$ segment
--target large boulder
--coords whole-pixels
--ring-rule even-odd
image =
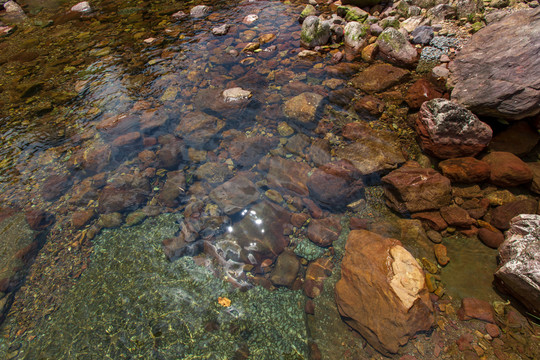
[[[329,41],[331,34],[331,29],[330,22],[326,21],[322,21],[316,16],[309,16],[305,18],[302,24],[301,37],[301,45],[309,49],[319,46],[325,45]]]
[[[540,257],[537,255],[540,254],[540,215],[523,214],[513,218],[510,224],[510,229],[506,234],[506,238],[499,248],[500,267],[495,274],[495,283],[498,288],[510,294],[520,301],[528,310],[533,315],[540,316]]]
[[[416,49],[399,30],[392,27],[388,27],[380,34],[377,40],[381,57],[390,62],[402,66],[412,66],[418,61],[418,53]]]
[[[387,205],[397,211],[404,214],[429,210],[436,210],[451,203],[451,189],[450,180],[431,168],[422,168],[417,164],[408,162],[405,166],[393,171],[384,177],[382,179]]]
[[[452,73],[451,78],[455,86],[452,92],[452,99],[480,115],[499,117],[514,120],[520,119],[540,113],[540,58],[538,54],[540,50],[540,9],[520,11],[505,17],[500,21],[492,23],[472,36],[469,42],[464,46],[450,65]]]
[[[478,117],[468,110],[457,104],[442,98],[437,98],[423,103],[416,121],[416,131],[419,136],[422,149],[428,153],[438,158],[445,159],[458,157],[473,156],[483,150],[489,143],[492,137],[492,129],[485,123],[479,120]]]
[[[346,322],[363,336],[371,345],[384,354],[396,353],[401,345],[405,345],[412,336],[421,331],[428,331],[434,323],[433,310],[426,285],[423,272],[413,256],[395,239],[386,238],[365,230],[355,230],[350,232],[347,242],[341,269],[341,278],[336,285],[335,292],[337,307]]]

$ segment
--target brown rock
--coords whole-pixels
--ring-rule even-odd
[[[179,203],[179,199],[180,195],[185,194],[186,185],[185,174],[181,169],[177,171],[172,171],[167,174],[167,179],[157,198],[159,203],[164,206],[172,208],[176,207]]]
[[[238,175],[212,190],[209,195],[212,200],[217,204],[225,214],[230,215],[238,212],[246,208],[250,204],[259,199],[259,193],[255,185],[251,180],[241,175]]]
[[[492,210],[491,215],[492,215],[490,223],[497,228],[503,230],[507,230],[510,226],[510,220],[514,217],[520,214],[535,214],[537,210],[538,204],[536,200],[530,199],[525,199],[523,200],[517,200],[500,206]]]
[[[401,345],[406,344],[408,340],[418,332],[429,330],[434,322],[432,306],[422,270],[412,255],[403,248],[398,240],[385,238],[365,230],[355,230],[350,232],[341,269],[341,278],[336,285],[335,291],[338,310],[348,324],[360,333],[371,345],[384,354],[396,353]]]
[[[377,97],[369,95],[362,97],[358,99],[353,103],[353,107],[357,114],[362,117],[375,118],[382,114],[384,111],[385,106],[385,102]]]
[[[351,80],[352,85],[356,88],[368,93],[381,92],[403,81],[405,81],[409,74],[409,71],[387,64],[375,64],[360,73]]]
[[[300,266],[299,260],[296,256],[292,251],[283,251],[278,257],[275,266],[270,275],[270,280],[274,285],[281,286],[291,287],[295,280],[297,276]]]
[[[136,145],[140,143],[141,143],[142,139],[141,135],[139,132],[135,131],[136,132],[132,132],[125,134],[119,136],[113,140],[112,145],[116,147],[128,147]]]
[[[524,156],[533,150],[540,138],[540,136],[536,130],[531,127],[526,121],[521,121],[512,124],[505,130],[493,137],[493,138],[488,148],[492,151],[496,151],[509,152],[517,156]]]
[[[76,229],[82,228],[85,225],[95,216],[95,213],[93,209],[86,209],[88,210],[83,210],[75,212],[72,216],[71,221],[72,226]]]
[[[268,186],[282,193],[302,197],[308,195],[309,191],[307,186],[308,174],[311,169],[305,162],[296,162],[292,160],[287,160],[278,156],[267,159],[263,159],[259,165],[260,169],[268,172],[267,176]]]
[[[527,165],[519,158],[513,154],[506,152],[492,152],[485,156],[482,160],[488,163],[491,168],[490,181],[495,185],[503,187],[509,187],[516,186],[530,182],[533,178],[532,172]]]
[[[493,308],[489,302],[482,300],[474,298],[463,298],[461,304],[461,308],[457,312],[458,318],[462,321],[473,319],[477,319],[491,323],[495,323],[494,312]]]
[[[442,266],[443,266],[447,265],[450,260],[448,256],[447,255],[447,250],[445,246],[441,244],[435,244],[433,248],[434,249],[434,253],[436,257],[438,263]]]
[[[487,246],[491,248],[496,249],[501,245],[504,240],[504,236],[502,232],[498,231],[492,231],[488,229],[484,228],[480,228],[478,231],[478,236],[481,241]]]
[[[308,215],[304,213],[293,213],[291,217],[291,224],[296,227],[299,228],[301,228],[306,222],[309,218],[309,215]]]
[[[406,95],[405,100],[411,109],[419,109],[424,102],[431,100],[435,98],[442,98],[442,92],[434,85],[429,81],[423,78],[422,78],[413,83],[413,84],[408,90]]]
[[[441,231],[447,228],[449,226],[446,222],[442,217],[439,211],[434,211],[432,212],[420,212],[412,214],[412,219],[420,219],[423,223],[427,223],[430,228],[436,231]]]
[[[307,180],[307,184],[311,197],[317,201],[322,206],[328,208],[342,208],[355,199],[360,194],[363,189],[363,184],[359,177],[358,171],[349,163],[345,161],[339,161],[328,164],[316,169]]]
[[[305,92],[286,101],[283,107],[283,114],[287,117],[305,127],[311,129],[315,128],[317,125],[319,114],[323,101],[323,97],[319,94],[311,92]]]
[[[276,147],[279,141],[278,137],[256,136],[251,138],[239,137],[232,141],[228,141],[226,146],[231,158],[238,167],[243,168],[249,168],[255,164],[272,149]]]
[[[448,159],[439,163],[439,166],[443,174],[453,182],[462,183],[475,183],[482,182],[489,179],[490,171],[490,167],[488,163],[476,159],[472,157],[464,157],[462,158]]]
[[[215,117],[200,111],[195,111],[183,116],[178,126],[175,131],[177,135],[182,137],[187,145],[199,149],[206,149],[212,145],[212,142],[220,131],[225,125],[224,121]]]
[[[41,188],[41,194],[43,199],[47,201],[51,201],[64,194],[67,189],[69,188],[70,184],[70,177],[67,175],[57,174],[59,175],[51,175],[46,179]]]
[[[31,229],[37,231],[41,231],[45,229],[51,225],[54,221],[54,217],[43,210],[39,209],[33,209],[25,212],[25,217],[28,224]]]
[[[394,171],[382,178],[385,194],[388,206],[401,213],[408,213],[425,211],[438,209],[449,204],[451,199],[451,191],[450,180],[432,169],[419,167],[417,164],[409,163],[409,166],[404,166]]]
[[[150,190],[150,187],[148,179],[138,176],[130,174],[126,174],[118,177],[104,187],[99,196],[98,212],[102,214],[127,211],[134,210],[143,204]]]
[[[465,200],[461,206],[461,208],[465,209],[469,215],[471,217],[475,219],[480,219],[486,214],[490,204],[488,199],[482,199],[474,198],[472,199]]]
[[[111,147],[107,144],[96,144],[86,149],[85,149],[82,155],[81,165],[85,172],[92,174],[101,172],[109,163],[112,152]]]
[[[486,332],[493,338],[498,338],[501,334],[501,332],[498,326],[494,324],[488,323],[486,323],[485,326]]]
[[[536,162],[532,163],[526,163],[533,174],[533,179],[530,186],[530,190],[538,194],[540,194],[540,162]]]
[[[307,269],[303,288],[305,295],[312,299],[318,297],[322,293],[324,284],[324,280],[332,274],[333,264],[330,258],[319,258],[309,264]]]
[[[328,217],[330,218],[318,219],[313,219],[310,223],[307,230],[307,235],[310,240],[319,246],[324,247],[330,246],[334,241],[338,239],[339,235],[341,232],[341,226],[338,218]]]
[[[476,221],[470,217],[467,211],[455,205],[441,207],[440,211],[441,215],[448,225],[463,228],[467,228],[476,223]]]
[[[176,170],[179,166],[183,160],[183,154],[185,151],[185,147],[184,142],[172,136],[172,140],[162,145],[162,146],[158,153],[159,166],[166,169]]]
[[[352,122],[354,123],[349,123],[345,125],[342,129],[342,136],[349,140],[357,140],[362,138],[368,135],[372,131],[369,126],[366,122]]]

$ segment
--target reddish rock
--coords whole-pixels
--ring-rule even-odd
[[[150,191],[150,185],[148,179],[138,176],[130,174],[126,174],[118,177],[112,181],[102,189],[99,198],[98,212],[101,214],[134,210],[144,203]]]
[[[434,321],[432,304],[425,283],[424,273],[412,255],[403,248],[398,240],[386,238],[365,230],[355,230],[350,232],[347,242],[341,269],[341,278],[335,286],[336,302],[340,314],[349,325],[360,333],[371,345],[384,354],[396,353],[400,347],[418,332],[427,331],[432,327]]]
[[[407,79],[409,72],[406,70],[387,64],[375,64],[360,73],[351,80],[352,85],[356,88],[368,93],[379,92],[383,91]]]
[[[489,164],[491,168],[490,181],[495,185],[503,187],[509,187],[516,186],[530,182],[533,178],[533,174],[526,163],[512,153],[506,152],[491,152],[482,159]]]
[[[238,212],[246,208],[250,204],[259,199],[259,193],[254,183],[246,177],[241,175],[238,175],[212,190],[209,195],[212,200],[216,203],[225,214],[230,215]]]
[[[323,166],[315,170],[308,179],[307,184],[311,197],[317,201],[322,206],[328,208],[342,208],[355,199],[360,194],[363,189],[363,184],[358,172],[351,164],[345,161],[338,161]]]
[[[81,166],[85,172],[91,174],[98,173],[104,170],[108,164],[109,164],[112,152],[110,145],[106,144],[96,144],[84,150],[81,157]]]
[[[117,135],[124,134],[129,132],[137,126],[139,121],[138,116],[125,114],[121,114],[119,115],[111,116],[103,119],[96,125],[96,129],[106,134],[113,135]]]
[[[291,217],[291,224],[296,227],[299,228],[301,228],[306,222],[309,218],[309,215],[308,215],[304,213],[293,213]]]
[[[220,131],[225,125],[224,121],[208,114],[199,111],[195,111],[183,116],[175,131],[176,134],[183,138],[187,145],[199,149],[205,149],[211,146],[212,142]]]
[[[447,265],[450,260],[448,256],[447,255],[447,247],[441,244],[436,244],[433,246],[435,257],[436,255],[437,262],[442,266],[443,266]]]
[[[333,264],[330,258],[319,258],[309,264],[305,276],[304,287],[303,287],[305,295],[311,298],[315,298],[319,296],[323,291],[324,281],[332,274]]]
[[[47,201],[51,201],[55,199],[64,194],[70,185],[70,177],[67,175],[61,174],[63,175],[57,174],[59,175],[52,175],[47,178],[43,184],[41,188],[41,195],[43,199]]]
[[[119,136],[113,140],[112,145],[116,147],[127,147],[136,145],[141,142],[142,137],[140,133],[138,132],[132,132]]]
[[[429,81],[423,78],[418,80],[409,88],[405,97],[405,100],[411,109],[419,109],[424,102],[437,98],[442,98],[442,92],[434,85]]]
[[[324,247],[330,246],[334,241],[338,239],[339,235],[341,232],[341,226],[338,218],[328,217],[330,218],[318,219],[313,219],[310,223],[307,230],[307,235],[310,240],[319,246]]]
[[[315,313],[315,305],[312,299],[307,299],[305,305],[305,313],[307,314],[314,315]]]
[[[496,249],[501,245],[504,240],[504,236],[502,232],[498,231],[493,231],[486,228],[479,228],[477,236],[478,235],[479,239],[487,246],[491,248]]]
[[[86,209],[88,210],[83,210],[75,212],[72,216],[71,221],[72,226],[76,229],[82,228],[85,225],[94,217],[95,213],[93,209]]]
[[[349,224],[349,228],[352,230],[367,230],[369,225],[369,220],[360,218],[352,217],[350,220]]]
[[[241,136],[232,141],[227,142],[227,150],[234,163],[241,168],[249,168],[255,164],[272,149],[276,147],[279,141],[278,137],[257,136],[248,138]]]
[[[462,351],[473,350],[472,343],[474,339],[474,335],[470,333],[466,333],[466,334],[461,335],[459,339],[455,341],[457,345],[459,350]]]
[[[174,170],[178,169],[183,160],[183,153],[186,152],[184,142],[177,138],[173,136],[171,140],[163,144],[161,148],[157,154],[159,162],[159,166],[166,169]]]
[[[411,218],[420,220],[424,223],[427,223],[430,228],[436,231],[441,231],[447,228],[449,226],[446,222],[442,217],[439,211],[434,211],[432,212],[420,212],[412,214]]]
[[[470,217],[474,219],[480,219],[486,214],[490,204],[488,199],[483,198],[483,199],[474,198],[470,199],[464,201],[460,207],[466,210]]]
[[[358,115],[364,117],[364,116],[371,117],[376,117],[383,113],[385,106],[384,101],[374,96],[368,95],[360,98],[356,100],[353,104],[354,109]]]
[[[490,171],[490,167],[488,163],[476,159],[472,157],[464,157],[462,158],[448,159],[439,163],[439,166],[443,174],[453,182],[462,183],[476,183],[485,181],[489,179]]]
[[[445,99],[438,98],[423,103],[416,121],[416,130],[419,137],[422,149],[431,155],[441,159],[446,159],[459,157],[474,156],[485,148],[490,142],[492,135],[492,130],[488,125],[482,122],[471,112],[459,105]]]
[[[140,120],[140,130],[146,133],[150,133],[155,130],[161,128],[166,125],[166,124],[169,119],[169,115],[166,111],[161,108],[153,109],[145,110],[142,114]]]
[[[304,92],[286,101],[283,106],[283,113],[286,117],[307,128],[311,129],[316,128],[322,107],[324,97],[319,94],[311,92]]]
[[[342,136],[349,140],[357,140],[362,138],[366,136],[372,132],[369,126],[366,122],[352,122],[354,123],[349,123],[345,125],[342,129]]]
[[[533,174],[533,179],[530,186],[530,190],[536,193],[536,194],[540,194],[540,162],[536,162],[532,163],[526,163]]]
[[[323,215],[323,211],[315,202],[308,198],[303,198],[302,201],[308,210],[311,216],[312,217],[316,219],[321,218]]]
[[[507,230],[510,226],[510,220],[514,217],[520,214],[534,214],[537,212],[538,204],[536,200],[530,199],[524,199],[511,202],[500,206],[492,210],[491,215],[491,219],[490,223],[497,228],[503,230]]]
[[[451,200],[451,191],[450,180],[432,169],[428,168],[421,168],[418,164],[412,163],[408,163],[408,165],[393,171],[384,177],[382,179],[385,194],[388,206],[397,211],[404,214],[406,213],[419,212],[438,209],[449,204]]]
[[[524,156],[533,150],[540,138],[540,136],[537,131],[530,126],[526,121],[521,121],[512,124],[505,130],[493,137],[493,138],[488,148],[492,151],[510,152],[517,156]]]
[[[308,180],[308,174],[311,169],[306,163],[289,160],[288,160],[278,156],[268,159],[263,159],[259,165],[260,169],[268,172],[267,176],[268,186],[271,188],[286,194],[303,197],[308,195],[309,191],[306,184]]]
[[[456,227],[467,228],[476,223],[476,221],[470,217],[467,211],[455,205],[441,207],[440,211],[441,215],[445,221],[448,225]]]
[[[486,332],[493,338],[498,338],[501,334],[500,328],[497,325],[489,323],[486,323],[485,326]]]
[[[28,224],[31,229],[36,231],[40,231],[45,229],[52,224],[54,220],[52,216],[40,209],[33,209],[25,212],[25,217]]]
[[[486,301],[474,298],[463,298],[461,304],[461,308],[457,312],[458,318],[462,321],[474,319],[485,321],[491,323],[495,323],[494,312],[492,305]]]

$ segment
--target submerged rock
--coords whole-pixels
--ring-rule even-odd
[[[245,209],[250,204],[259,199],[259,193],[255,185],[247,178],[238,174],[237,176],[217,187],[210,193],[210,197],[221,209],[225,214],[230,215]]]
[[[286,101],[283,107],[283,112],[285,116],[292,120],[309,129],[313,129],[317,126],[319,114],[323,100],[323,96],[319,94],[311,92],[305,92]]]
[[[369,93],[374,92],[381,92],[405,80],[410,73],[406,70],[387,64],[375,64],[360,73],[351,80],[352,85],[356,88]]]
[[[540,113],[540,58],[538,54],[540,50],[540,42],[536,39],[540,38],[540,9],[515,12],[505,17],[501,20],[490,24],[485,28],[474,34],[470,40],[460,51],[450,66],[452,72],[451,79],[455,86],[452,92],[452,99],[479,115],[491,116],[517,120]],[[518,67],[520,71],[507,71]]]
[[[341,278],[335,287],[336,302],[339,312],[346,322],[357,331],[375,348],[384,354],[397,353],[400,346],[405,345],[416,333],[429,330],[434,323],[433,310],[425,282],[424,273],[412,255],[404,249],[398,240],[386,238],[365,230],[352,230],[348,237],[341,269]]]
[[[506,239],[499,248],[500,266],[495,274],[495,283],[498,288],[510,294],[520,301],[533,315],[540,316],[540,279],[537,274],[540,274],[540,260],[538,256],[540,252],[540,215],[525,214],[514,217],[510,223],[510,229],[506,234]]]
[[[183,137],[186,144],[198,149],[204,149],[212,146],[212,140],[214,140],[218,134],[225,125],[224,121],[213,116],[199,111],[195,111],[183,116],[178,126],[175,131],[178,135]]]
[[[207,16],[210,12],[210,7],[205,5],[197,5],[190,10],[190,16],[194,18],[201,18]]]
[[[421,107],[419,115],[416,122],[416,130],[420,138],[420,144],[423,150],[436,157],[443,159],[468,156],[474,156],[485,148],[489,143],[492,137],[492,129],[485,123],[480,121],[474,114],[458,104],[449,101],[445,99],[440,98],[424,102]]]

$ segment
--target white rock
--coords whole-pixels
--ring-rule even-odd
[[[247,25],[249,25],[258,20],[258,16],[254,14],[250,14],[250,15],[245,16],[242,22]]]
[[[191,18],[192,17],[197,18],[201,18],[206,16],[208,15],[210,11],[210,7],[209,7],[205,5],[200,5],[193,7],[190,11]]]
[[[234,102],[244,100],[250,98],[252,95],[251,91],[245,90],[239,87],[234,87],[236,88],[230,88],[223,91],[222,95],[224,99],[225,102]]]
[[[302,50],[302,51],[298,53],[298,57],[302,58],[311,57],[317,56],[319,53],[315,51],[311,50]]]
[[[75,12],[84,13],[88,13],[92,11],[92,9],[89,3],[90,2],[84,1],[82,2],[80,2],[73,6],[72,5],[71,11]]]
[[[216,27],[215,26],[212,30],[212,33],[217,36],[223,35],[227,34],[228,30],[229,30],[230,26],[229,24],[223,24],[223,25]]]

